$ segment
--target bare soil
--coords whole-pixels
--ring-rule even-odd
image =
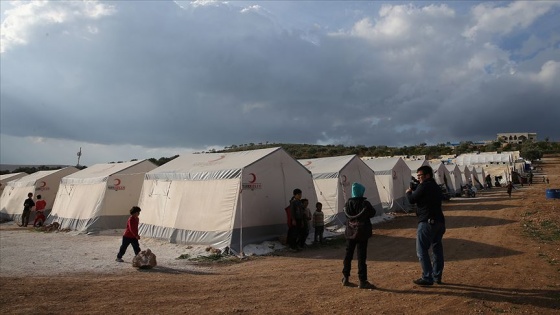
[[[548,156],[538,166],[544,170],[535,176],[535,184],[521,187],[509,199],[504,188],[495,188],[479,192],[476,198],[455,198],[443,205],[447,221],[447,232],[444,237],[445,261],[444,284],[425,287],[415,286],[411,281],[420,276],[420,267],[415,254],[415,216],[403,213],[393,220],[374,226],[374,235],[370,241],[368,255],[369,280],[378,287],[374,290],[357,289],[356,261],[353,266],[352,287],[342,287],[340,282],[344,247],[342,241],[332,241],[327,245],[311,247],[297,253],[282,251],[269,256],[253,257],[236,262],[191,263],[205,268],[186,270],[163,268],[118,274],[98,272],[38,277],[19,277],[0,275],[0,313],[5,314],[105,314],[141,312],[151,314],[235,314],[239,313],[256,314],[490,314],[498,313],[527,314],[560,314],[560,199],[545,199],[547,188],[560,188],[560,156]],[[548,176],[550,184],[542,183],[542,175]]]

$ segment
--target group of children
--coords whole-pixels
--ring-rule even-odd
[[[44,216],[44,211],[46,207],[46,201],[42,199],[42,195],[37,195],[37,201],[33,201],[33,193],[30,192],[27,199],[25,200],[23,205],[24,207],[21,220],[22,220],[21,227],[27,227],[29,222],[32,208],[35,207],[36,214],[33,224],[34,227],[39,227],[43,225],[46,219],[45,214]]]
[[[309,203],[308,199],[302,199],[302,193],[300,189],[294,189],[294,195],[290,201],[290,205],[286,208],[287,221],[288,227],[287,242],[291,250],[295,251],[303,249],[305,247],[305,243],[310,231],[310,221],[312,221],[312,225],[314,229],[314,243],[323,242],[324,222],[324,215],[322,211],[322,204],[319,202],[316,203],[316,209],[312,216],[312,214],[308,207]]]

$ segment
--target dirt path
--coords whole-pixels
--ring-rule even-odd
[[[455,199],[445,204],[447,231],[444,238],[446,262],[443,284],[425,288],[414,285],[411,281],[420,276],[420,267],[415,254],[415,216],[402,215],[392,221],[376,225],[374,235],[370,242],[368,257],[369,278],[379,289],[371,291],[360,290],[356,287],[344,288],[340,284],[344,246],[339,242],[320,248],[311,248],[299,253],[282,252],[274,256],[252,258],[237,264],[213,264],[197,271],[179,270],[165,268],[149,271],[128,272],[120,275],[95,273],[52,277],[0,277],[0,311],[5,314],[37,313],[88,314],[145,312],[151,314],[175,314],[179,313],[220,314],[246,313],[251,314],[444,314],[504,313],[523,314],[558,314],[560,307],[560,200],[546,200],[545,188],[560,188],[560,157],[549,157],[541,164],[550,180],[550,185],[539,183],[515,190],[511,199],[507,196],[504,188],[480,192],[475,199]],[[357,281],[354,268],[351,280],[353,284]]]

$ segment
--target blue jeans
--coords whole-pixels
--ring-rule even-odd
[[[419,222],[417,231],[416,248],[417,255],[422,268],[422,279],[432,282],[436,279],[441,279],[444,266],[444,260],[442,239],[446,230],[444,222],[435,222],[433,225],[426,222]],[[432,260],[430,259],[429,250],[432,246],[433,262],[433,268],[432,265]]]

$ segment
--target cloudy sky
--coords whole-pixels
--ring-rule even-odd
[[[0,162],[4,164],[76,164],[76,152],[82,147],[81,165],[159,157],[249,143],[289,143],[397,146],[494,139],[499,132],[537,132],[539,140],[560,140],[560,1],[493,2],[473,1],[454,2],[284,1],[59,1],[13,2],[1,1]]]

